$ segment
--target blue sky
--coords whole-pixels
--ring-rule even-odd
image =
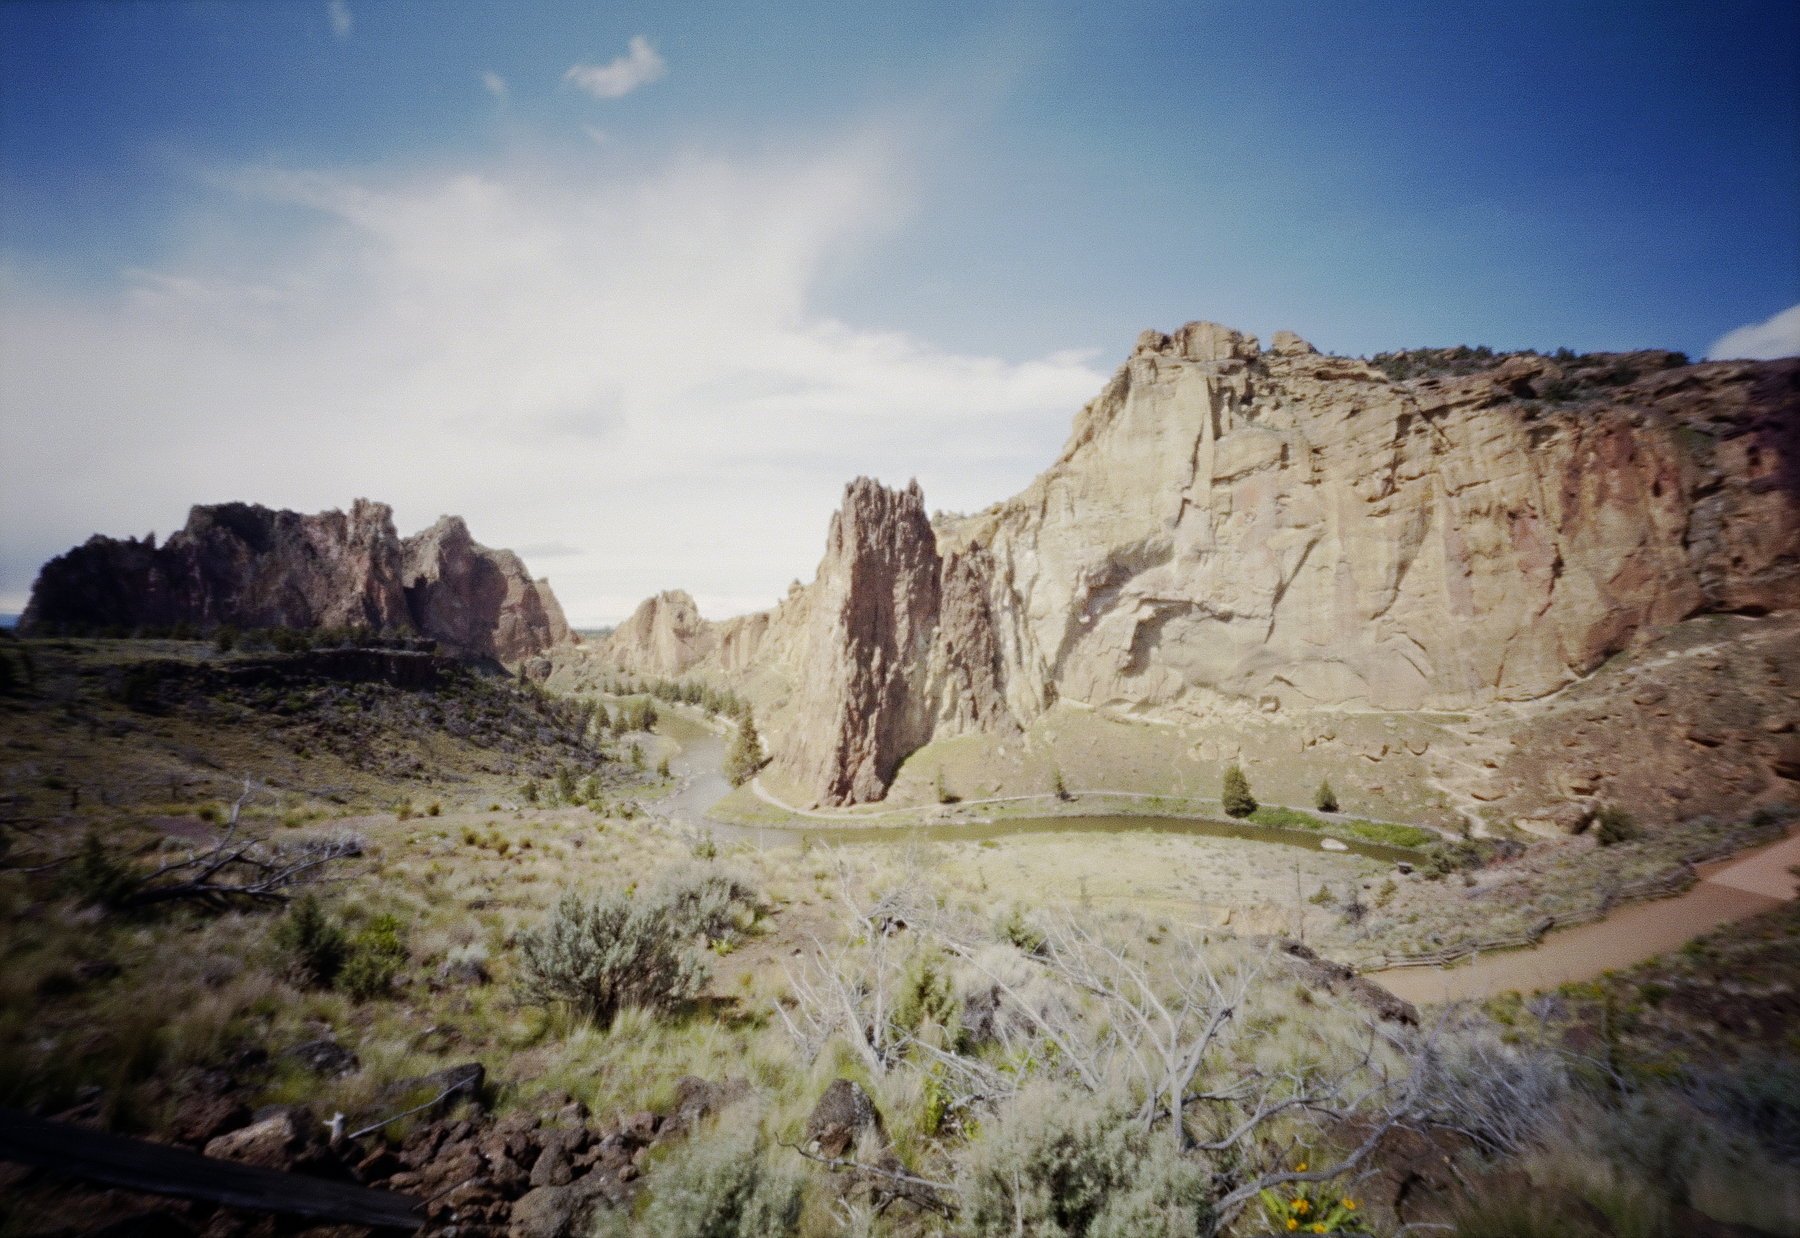
[[[1338,353],[1460,343],[1587,350],[1674,346],[1700,357],[1728,334],[1741,351],[1791,351],[1800,286],[1800,20],[1783,4],[1005,4],[633,5],[274,0],[190,3],[0,3],[0,502],[0,611],[21,606],[39,563],[94,532],[167,535],[192,503],[241,499],[317,511],[364,495],[392,502],[403,534],[456,511],[484,542],[521,549],[580,623],[612,621],[656,588],[687,587],[713,616],[767,604],[814,567],[842,483],[859,473],[921,481],[931,505],[967,511],[1008,496],[1053,458],[1072,417],[1143,329],[1208,317],[1263,336],[1284,327]]]

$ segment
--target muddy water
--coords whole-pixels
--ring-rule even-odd
[[[1527,993],[1598,976],[1602,971],[1626,967],[1677,948],[1690,939],[1722,924],[1762,912],[1794,897],[1794,880],[1785,867],[1800,861],[1800,836],[1794,836],[1734,859],[1702,868],[1702,880],[1683,896],[1624,906],[1601,921],[1550,934],[1535,948],[1478,956],[1471,962],[1448,968],[1403,968],[1371,973],[1376,982],[1414,1003],[1488,997],[1508,991]]]

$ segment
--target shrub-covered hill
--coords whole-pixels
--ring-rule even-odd
[[[5,818],[20,826],[138,808],[181,812],[201,802],[234,800],[246,778],[271,790],[284,811],[330,813],[369,808],[391,809],[407,799],[484,807],[562,788],[565,803],[580,792],[630,794],[657,781],[629,760],[630,740],[609,737],[597,702],[567,700],[453,660],[417,651],[345,648],[283,654],[222,656],[203,642],[47,639],[3,642],[13,683],[0,698],[0,743],[6,744]]]

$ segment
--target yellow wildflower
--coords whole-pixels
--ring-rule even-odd
[[[1323,1223],[1317,1223],[1312,1227],[1314,1233],[1319,1234],[1327,1233],[1326,1228]]]
[[[1303,1197],[1294,1200],[1291,1206],[1294,1211],[1302,1215],[1310,1211],[1310,1203]]]
[[[1296,1219],[1290,1218],[1287,1222],[1287,1228],[1291,1231],[1297,1229],[1299,1223]]]
[[[1308,1164],[1303,1162],[1297,1166],[1296,1172],[1305,1172],[1308,1168]]]
[[[1342,1202],[1346,1210],[1353,1211],[1358,1207],[1355,1199],[1345,1198]]]

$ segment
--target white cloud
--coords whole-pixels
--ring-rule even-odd
[[[639,87],[655,81],[666,75],[667,64],[642,36],[634,36],[629,43],[629,54],[603,66],[576,64],[566,72],[565,79],[598,98],[607,99],[623,97]]]
[[[347,39],[352,32],[354,24],[353,15],[346,0],[329,0],[327,7],[328,16],[333,33],[338,39]]]
[[[971,511],[1015,492],[1053,459],[1075,411],[1105,380],[1080,351],[1020,362],[948,352],[910,335],[827,320],[809,308],[815,281],[905,217],[904,163],[882,133],[866,133],[747,160],[691,151],[638,171],[589,145],[482,167],[406,173],[241,169],[213,178],[213,198],[188,221],[189,247],[126,277],[115,294],[61,293],[0,269],[0,405],[8,446],[0,456],[0,611],[25,592],[38,564],[98,531],[118,536],[175,528],[191,503],[239,499],[315,511],[366,496],[392,502],[403,534],[448,513],[464,515],[477,539],[542,558],[573,622],[614,622],[657,589],[685,587],[713,614],[774,603],[792,578],[810,579],[845,481],[864,473],[898,485],[917,475],[932,507]],[[299,208],[313,223],[297,236],[277,231]]]
[[[509,88],[504,78],[494,71],[488,70],[482,73],[481,78],[485,89],[495,97],[504,100],[509,96]]]
[[[1772,359],[1800,354],[1800,305],[1796,305],[1774,315],[1765,321],[1740,327],[1722,336],[1709,347],[1707,356],[1712,359]]]

